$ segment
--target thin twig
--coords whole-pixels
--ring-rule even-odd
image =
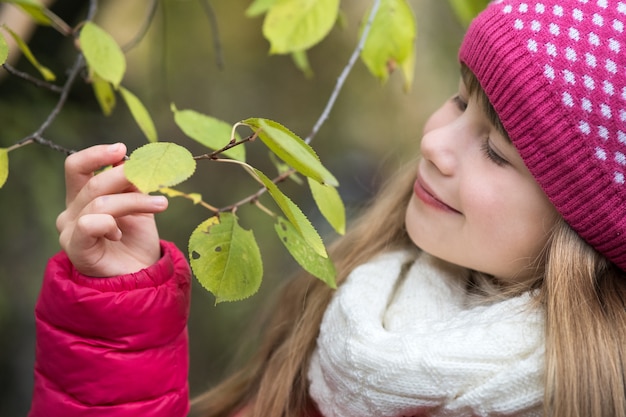
[[[342,71],[338,79],[334,89],[322,113],[314,126],[312,131],[304,141],[308,144],[311,142],[327,118],[347,78],[359,56],[362,50],[377,12],[379,8],[381,0],[374,0],[372,7],[363,31],[356,47],[351,55],[347,65]],[[268,190],[265,186],[253,194],[231,205],[220,209],[220,211],[230,211],[238,207],[248,203],[254,202]],[[277,184],[289,178],[296,170],[292,168],[271,179],[273,183]]]
[[[16,76],[25,80],[33,84],[38,87],[47,89],[53,92],[58,93],[62,93],[62,87],[56,85],[42,80],[35,77],[25,72],[20,71],[8,63],[4,63],[2,66],[10,75]]]
[[[55,106],[46,119],[35,132],[19,141],[8,149],[12,150],[32,143],[36,143],[64,153],[67,155],[74,153],[75,151],[64,147],[44,138],[43,134],[50,126],[60,113],[67,101],[70,92],[78,76],[84,67],[84,60],[83,55],[79,53],[69,73],[66,81],[60,91],[60,96]],[[90,0],[86,20],[92,20],[97,10],[97,0]]]
[[[75,81],[78,75],[83,68],[84,62],[82,54],[78,54],[75,62],[70,72],[57,103],[48,117],[36,132],[36,135],[42,135],[45,130],[49,127],[56,118],[65,104]]]
[[[308,145],[316,135],[323,124],[327,119],[342,88],[347,78],[358,58],[364,46],[376,14],[380,6],[381,0],[375,0],[374,2],[363,31],[358,43],[349,60],[348,63],[338,78],[334,90],[333,90],[324,110],[315,124],[310,134],[305,139],[305,141]]]
[[[74,64],[64,85],[57,103],[47,118],[34,133],[20,140],[17,144],[20,147],[33,142],[49,147],[55,150],[59,150],[67,154],[75,152],[74,151],[66,149],[49,141],[44,139],[42,135],[49,127],[56,118],[65,104],[69,95],[69,93],[78,75],[82,69],[84,63],[82,54],[79,54]]]
[[[208,17],[212,34],[215,53],[216,55],[216,65],[221,71],[224,67],[224,63],[222,50],[218,27],[218,23],[213,9],[208,0],[198,0],[203,8],[205,13]]]
[[[143,40],[147,33],[151,25],[154,20],[155,15],[158,8],[158,0],[152,0],[148,10],[148,14],[142,26],[136,35],[126,44],[122,48],[123,52],[128,52],[139,44]]]
[[[89,3],[89,8],[87,13],[86,20],[89,21],[93,20],[94,17],[97,12],[98,5],[98,1],[96,0],[90,0]]]
[[[257,132],[245,138],[238,141],[236,140],[231,140],[227,145],[220,149],[216,150],[212,152],[197,156],[193,156],[195,160],[210,159],[218,159],[218,155],[222,154],[223,152],[228,150],[236,146],[238,146],[248,142],[254,141],[257,136]]]

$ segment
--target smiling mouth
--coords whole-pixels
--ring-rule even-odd
[[[418,176],[414,185],[414,193],[421,201],[430,206],[441,210],[458,214],[462,213],[451,207],[440,200],[423,181],[418,174]]]

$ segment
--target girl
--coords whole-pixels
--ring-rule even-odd
[[[396,177],[349,233],[332,247],[341,285],[337,293],[305,274],[287,284],[266,326],[264,340],[250,364],[192,404],[198,416],[558,416],[626,416],[626,36],[626,2],[615,0],[496,0],[473,21],[460,48],[461,76],[458,93],[434,113],[425,127],[419,160]],[[127,149],[121,144],[90,148],[67,158],[67,207],[57,221],[63,251],[49,262],[36,312],[38,328],[36,379],[31,416],[182,416],[188,413],[186,320],[189,300],[189,270],[183,256],[173,245],[159,241],[152,214],[166,209],[166,200],[134,192],[119,166],[95,176],[96,168],[121,161]]]

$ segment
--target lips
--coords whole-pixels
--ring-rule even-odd
[[[458,214],[462,213],[451,207],[438,198],[436,194],[432,190],[423,180],[419,175],[418,175],[414,185],[414,193],[421,201],[430,206],[444,211],[451,212]]]

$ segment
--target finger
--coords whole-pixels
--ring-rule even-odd
[[[115,241],[121,239],[122,233],[118,226],[116,221],[112,216],[104,214],[92,214],[83,216],[77,221],[76,226],[73,232],[71,245],[75,248],[87,249],[93,246],[99,239],[103,238]]]
[[[69,228],[64,230],[60,233],[59,240],[61,248],[69,254],[79,253],[83,253],[91,248],[102,238],[106,238],[110,240],[117,240],[121,239],[122,233],[113,217],[105,214],[88,214],[79,218],[74,228]]]
[[[126,145],[119,143],[111,145],[97,145],[73,154],[66,159],[65,166],[66,194],[66,203],[71,202],[87,182],[93,177],[93,173],[101,167],[117,163],[123,159],[126,153]]]
[[[130,192],[126,193],[106,195],[98,197],[94,199],[83,208],[82,215],[97,214],[104,214],[112,216],[114,218],[120,218],[128,215],[139,214],[149,214],[161,212],[167,208],[168,200],[163,196],[154,196],[136,192]]]
[[[74,197],[74,199],[67,202],[67,210],[70,216],[77,215],[83,211],[84,207],[99,197],[135,191],[135,189],[125,176],[123,166],[118,166],[102,172],[97,175],[91,177]]]

